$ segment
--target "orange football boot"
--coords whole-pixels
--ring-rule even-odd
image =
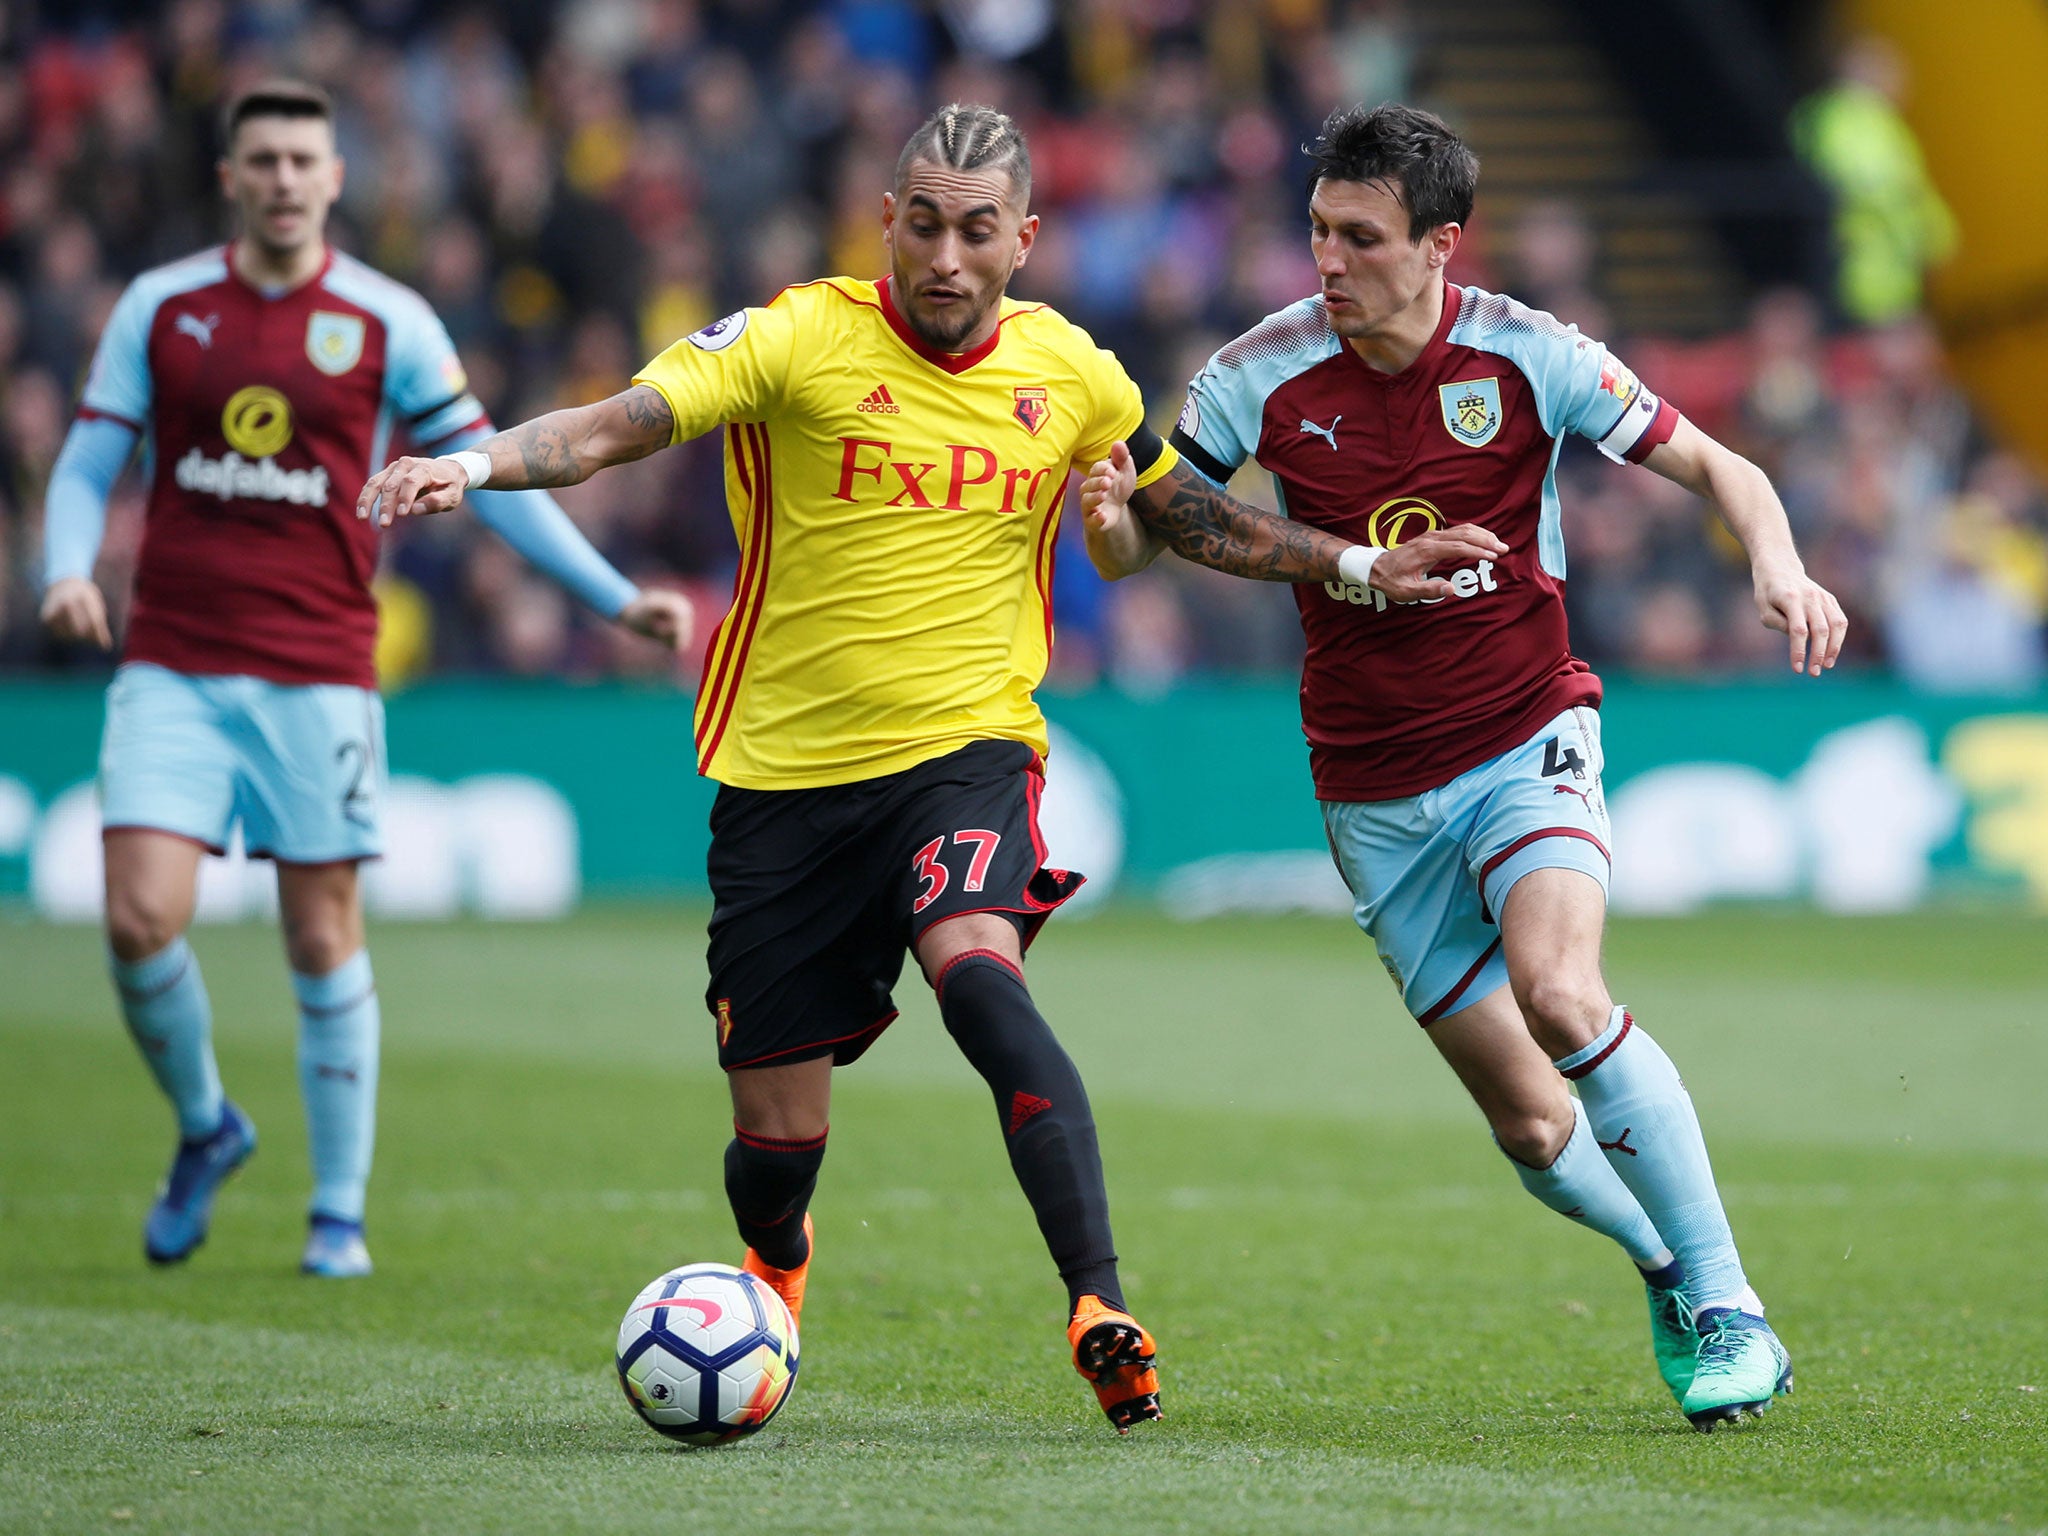
[[[1110,1307],[1093,1294],[1081,1296],[1067,1331],[1076,1370],[1089,1380],[1107,1417],[1120,1434],[1127,1434],[1134,1423],[1163,1418],[1158,1398],[1159,1384],[1155,1368],[1156,1342],[1131,1315]]]
[[[794,1322],[800,1326],[800,1314],[804,1297],[813,1231],[811,1215],[806,1211],[802,1224],[807,1246],[805,1262],[791,1269],[778,1269],[768,1264],[751,1246],[747,1249],[740,1267],[745,1272],[756,1276],[768,1284],[783,1300]]]

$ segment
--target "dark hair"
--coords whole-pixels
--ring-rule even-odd
[[[1335,110],[1325,119],[1315,140],[1302,148],[1314,163],[1307,185],[1311,195],[1322,180],[1382,183],[1408,208],[1411,240],[1420,240],[1431,230],[1445,223],[1467,224],[1472,211],[1479,169],[1478,158],[1439,117],[1419,109],[1391,103],[1373,108],[1354,107]]]
[[[239,127],[250,119],[260,117],[306,118],[331,122],[333,116],[330,98],[320,88],[304,82],[279,79],[264,82],[236,96],[224,110],[221,122],[221,141],[224,147],[231,147]]]
[[[1022,133],[1011,118],[990,106],[951,103],[935,112],[911,136],[899,157],[894,178],[900,189],[912,164],[921,160],[961,171],[1007,171],[1021,205],[1028,205],[1032,179],[1029,153]]]

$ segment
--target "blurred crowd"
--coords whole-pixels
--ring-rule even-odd
[[[348,174],[330,237],[425,294],[448,324],[479,393],[500,424],[611,393],[671,340],[797,280],[884,270],[878,211],[900,145],[931,105],[951,99],[995,101],[1028,129],[1045,232],[1013,292],[1054,302],[1121,355],[1165,429],[1187,380],[1218,345],[1265,314],[1312,291],[1296,148],[1333,105],[1418,96],[1416,35],[1399,0],[787,0],[505,0],[489,6],[414,0],[171,0],[171,4],[48,12],[39,30],[0,38],[0,667],[91,667],[104,659],[53,650],[34,624],[42,490],[100,325],[129,277],[227,235],[213,172],[218,104],[258,78],[289,72],[332,92]],[[1761,295],[1745,330],[1708,340],[1612,336],[1599,290],[1598,234],[1568,201],[1537,204],[1458,261],[1452,276],[1503,288],[1607,338],[1648,382],[1774,475],[1812,566],[1858,620],[1851,656],[1936,686],[2023,686],[2038,676],[2048,584],[2048,507],[2027,468],[1984,440],[1920,318],[1845,331],[1799,290]],[[1598,667],[1665,675],[1726,674],[1782,665],[1782,644],[1756,624],[1740,555],[1696,500],[1642,470],[1618,470],[1573,446],[1562,462],[1576,644]],[[466,519],[402,529],[386,549],[382,664],[394,684],[430,672],[594,675],[668,670],[665,656],[588,618]],[[1057,681],[1157,690],[1188,674],[1290,669],[1301,645],[1288,592],[1164,563],[1112,588],[1090,573],[1070,517],[1057,580]],[[593,541],[636,580],[678,583],[699,597],[703,632],[724,608],[735,562],[715,438],[607,474],[560,497]],[[140,488],[131,474],[113,505],[99,574],[119,612],[140,535]]]

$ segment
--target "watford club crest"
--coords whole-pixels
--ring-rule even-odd
[[[1502,412],[1497,378],[1461,381],[1438,386],[1445,425],[1454,439],[1468,446],[1483,446],[1494,438],[1501,424]]]
[[[1014,391],[1015,401],[1012,414],[1035,438],[1051,414],[1045,387],[1017,387]]]

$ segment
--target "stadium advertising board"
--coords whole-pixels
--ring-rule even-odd
[[[1603,712],[1615,843],[1614,904],[1631,913],[1682,913],[1719,900],[1799,901],[1838,911],[1906,910],[1928,901],[1987,900],[2048,906],[2048,699],[1931,698],[1882,683],[1832,679],[1824,688],[1614,684]],[[695,774],[687,696],[645,687],[466,683],[423,686],[390,699],[389,855],[367,880],[370,906],[388,917],[555,915],[586,899],[701,895],[711,786]],[[1089,899],[1147,898],[1189,918],[1236,910],[1347,910],[1349,898],[1324,852],[1290,687],[1205,684],[1146,700],[1105,690],[1046,698],[1056,738],[1043,817],[1053,859],[1090,873]],[[97,918],[100,857],[92,777],[102,704],[97,687],[30,680],[0,686],[0,904],[65,921]],[[202,917],[229,918],[266,912],[275,901],[269,873],[232,852],[203,873]]]

